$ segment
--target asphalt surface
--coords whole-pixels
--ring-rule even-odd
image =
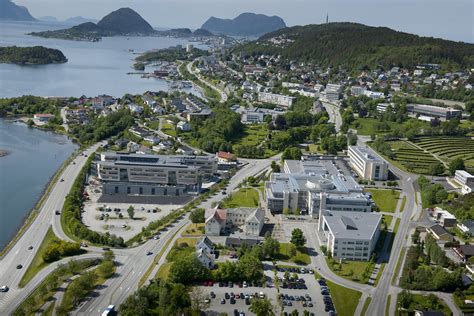
[[[60,216],[55,215],[55,210],[62,210],[65,196],[69,193],[73,183],[88,158],[81,155],[74,159],[75,165],[71,163],[65,169],[60,176],[64,181],[59,181],[55,184],[34,221],[14,245],[0,260],[0,286],[7,285],[11,290],[6,293],[0,293],[0,315],[4,314],[4,312],[11,309],[12,305],[19,304],[18,295],[22,294],[26,291],[19,288],[18,284],[32,261],[50,226],[53,226],[53,229],[57,236],[63,239],[69,240],[60,227]],[[98,148],[100,144],[97,144],[85,151],[88,156]],[[41,280],[36,278],[29,283],[29,286],[37,286]],[[15,269],[18,264],[24,265],[22,269]],[[28,250],[29,246],[33,246],[33,250]]]

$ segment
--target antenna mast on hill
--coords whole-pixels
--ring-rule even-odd
[[[326,20],[326,24],[330,23],[329,22],[328,14],[327,12]]]

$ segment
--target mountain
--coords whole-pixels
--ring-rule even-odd
[[[77,25],[82,23],[91,22],[96,23],[97,21],[96,19],[81,17],[83,16],[74,16],[76,17],[71,17],[63,21],[63,23],[71,25]]]
[[[85,22],[67,29],[56,30],[54,31],[34,32],[29,34],[31,35],[49,38],[56,38],[73,40],[94,41],[100,40],[102,36],[139,35],[146,35],[153,34],[156,32],[147,21],[146,21],[135,11],[129,8],[122,8],[112,12],[104,17],[96,24],[92,22]]]
[[[203,29],[199,28],[201,29],[197,29],[193,32],[193,36],[206,37],[210,37],[214,36],[214,34],[207,30]]]
[[[121,8],[117,10],[112,12],[101,19],[97,24],[99,29],[119,34],[147,34],[152,33],[155,31],[150,24],[145,20],[136,12],[129,8]]]
[[[19,6],[9,0],[0,0],[0,20],[4,20],[25,21],[35,21],[37,20],[33,17],[32,17],[27,8],[23,6]]]
[[[372,69],[378,66],[389,67],[393,65],[411,68],[421,63],[435,63],[447,65],[474,67],[474,44],[463,43],[429,37],[423,37],[390,29],[386,27],[373,27],[360,24],[343,22],[345,23],[333,23],[290,27],[266,34],[255,41],[244,44],[234,50],[249,55],[264,54],[281,55],[284,59],[310,62],[322,66],[344,66],[350,69],[363,69],[368,68]]]
[[[281,29],[286,27],[286,25],[282,18],[275,16],[268,16],[261,14],[247,13],[243,13],[233,19],[222,19],[214,17],[209,18],[202,26],[201,28],[214,33],[238,36],[259,36],[263,34]]]

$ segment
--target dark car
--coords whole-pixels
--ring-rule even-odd
[[[18,269],[22,269],[23,266],[20,264],[19,264],[15,267]]]
[[[245,303],[246,305],[250,305],[250,299],[249,298],[245,298]]]
[[[230,304],[235,304],[236,302],[235,298],[232,297],[230,300]]]

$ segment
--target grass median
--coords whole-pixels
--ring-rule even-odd
[[[365,316],[366,313],[369,306],[371,302],[372,298],[370,297],[371,296],[367,297],[364,303],[364,304],[363,308],[361,312],[361,316]]]

